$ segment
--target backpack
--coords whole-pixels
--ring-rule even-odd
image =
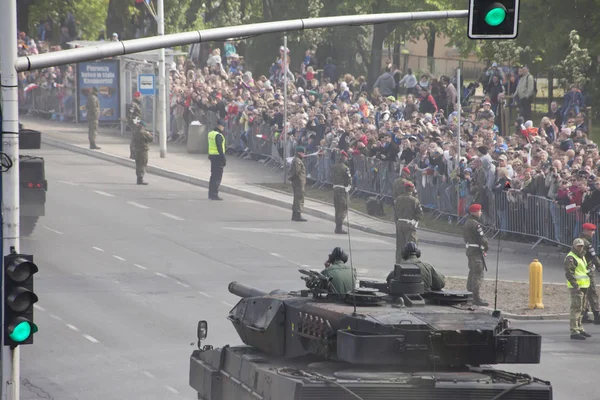
[[[534,76],[530,74],[533,80],[533,96],[531,97],[536,97],[537,93],[537,81]],[[527,80],[526,87],[527,87],[528,82]]]

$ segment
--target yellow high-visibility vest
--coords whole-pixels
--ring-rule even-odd
[[[576,260],[577,264],[574,275],[578,285],[581,288],[588,288],[590,285],[590,278],[588,274],[587,265],[585,258],[581,258],[571,251],[567,255],[567,257],[572,256]],[[573,287],[569,281],[566,282],[569,289]]]
[[[225,142],[225,138],[220,132],[216,131],[212,131],[208,133],[208,154],[211,155],[219,155],[219,152],[217,146],[216,139],[217,135],[221,135],[222,139],[222,153],[225,154],[225,150],[226,146]]]

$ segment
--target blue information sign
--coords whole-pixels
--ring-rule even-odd
[[[151,74],[138,74],[138,89],[142,96],[150,95],[154,95],[156,90],[155,87],[155,75]]]

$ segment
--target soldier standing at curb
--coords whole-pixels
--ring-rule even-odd
[[[97,96],[99,90],[95,87],[93,87],[87,98],[86,109],[88,124],[88,137],[89,141],[90,149],[94,149],[98,150],[101,148],[96,145],[96,140],[98,129],[100,109],[99,100]]]
[[[480,204],[472,204],[469,208],[469,216],[464,226],[463,237],[466,244],[466,253],[468,260],[469,273],[467,283],[467,291],[473,292],[473,305],[488,306],[488,303],[481,298],[480,293],[481,286],[484,277],[484,273],[487,269],[485,262],[485,258],[489,245],[481,224],[482,208]]]
[[[352,180],[349,167],[345,164],[348,159],[348,156],[346,152],[342,150],[336,163],[331,170],[333,186],[334,196],[333,200],[334,202],[336,229],[335,227],[335,234],[348,234],[343,228],[343,222],[347,215],[348,199],[348,193],[350,189]]]
[[[135,137],[135,132],[137,125],[141,119],[142,115],[141,110],[141,94],[139,91],[133,94],[133,100],[128,113],[128,121],[129,125],[132,130],[132,136],[130,144],[130,158],[135,160],[135,149],[134,145]]]
[[[594,316],[593,324],[600,325],[600,308],[597,290],[596,291],[595,273],[596,269],[600,267],[600,261],[596,253],[592,243],[594,234],[596,229],[596,225],[589,223],[582,224],[582,231],[579,237],[584,241],[585,257],[589,264],[588,274],[590,278],[590,285],[587,294],[587,303],[584,307],[583,319],[583,323],[593,322],[588,318],[588,309],[591,308]]]
[[[208,198],[211,200],[223,200],[218,196],[218,192],[222,179],[223,173],[223,169],[226,165],[226,160],[225,156],[226,146],[225,138],[223,134],[225,123],[223,120],[218,120],[215,130],[208,133],[208,149],[209,159],[211,163],[211,174],[209,182],[209,189]]]
[[[136,119],[137,122],[134,129],[133,138],[134,156],[136,167],[137,185],[147,185],[148,183],[143,180],[145,173],[145,169],[148,163],[149,142],[150,144],[153,140],[153,135],[144,128],[142,122]]]
[[[584,239],[578,238],[574,240],[571,251],[567,255],[564,261],[565,265],[565,274],[571,298],[570,317],[570,338],[574,340],[583,340],[592,336],[584,331],[582,323],[582,318],[585,306],[587,291],[590,285],[590,278],[588,274],[587,263],[585,257],[586,249]]]
[[[289,174],[290,179],[292,183],[293,195],[294,196],[292,210],[292,221],[301,222],[308,221],[301,216],[303,210],[304,202],[304,192],[306,181],[306,170],[302,159],[303,159],[305,151],[305,147],[299,146],[296,149],[296,154],[291,163]]]
[[[412,194],[414,190],[414,185],[411,181],[404,182],[405,193],[401,195],[395,200],[396,232],[396,264],[400,264],[403,260],[402,255],[406,243],[411,242],[418,242],[416,230],[418,223],[422,217],[423,213],[422,207],[420,201]]]

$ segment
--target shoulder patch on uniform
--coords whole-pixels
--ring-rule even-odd
[[[483,237],[484,233],[481,225],[477,225],[477,231],[481,237],[482,235]]]
[[[575,261],[574,257],[572,256],[567,256],[565,260],[571,262],[571,261]]]

